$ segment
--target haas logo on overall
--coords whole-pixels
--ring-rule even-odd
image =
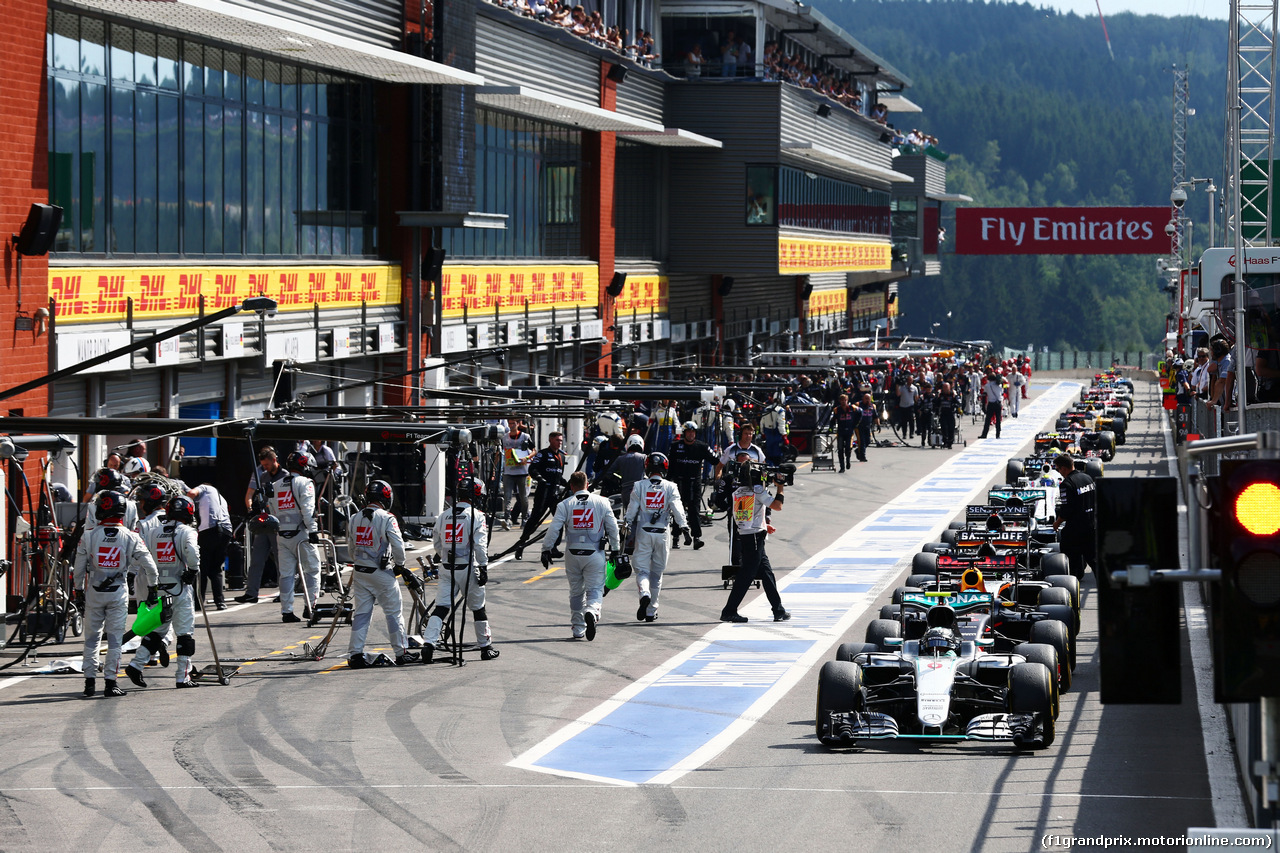
[[[99,546],[98,551],[97,562],[99,567],[105,569],[117,569],[121,568],[122,562],[122,549],[118,546]]]
[[[593,529],[595,525],[594,522],[594,509],[589,508],[574,508],[572,511],[572,520],[574,529]]]
[[[156,557],[158,562],[163,563],[173,563],[177,561],[175,545],[173,541],[159,541],[157,545]]]
[[[646,490],[645,497],[645,505],[647,510],[660,510],[664,508],[665,504],[665,493],[661,491],[652,492]]]
[[[444,542],[451,544],[465,542],[464,532],[465,530],[465,523],[461,521],[455,522],[446,522],[444,530]]]
[[[374,541],[373,528],[370,526],[365,526],[361,525],[356,527],[355,532],[355,544],[359,547],[373,547]]]
[[[292,489],[288,487],[284,487],[283,489],[277,492],[278,509],[282,511],[296,509],[297,506]]]

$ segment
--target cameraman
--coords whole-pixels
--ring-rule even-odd
[[[744,623],[749,620],[737,611],[753,582],[759,578],[772,609],[775,623],[791,619],[791,614],[783,608],[770,562],[765,550],[768,533],[773,529],[769,521],[769,512],[781,510],[784,502],[784,476],[779,474],[775,479],[775,495],[769,494],[765,487],[767,475],[763,465],[749,461],[744,453],[739,455],[732,474],[739,486],[732,492],[731,521],[735,526],[742,559],[729,596],[720,616],[721,622]]]

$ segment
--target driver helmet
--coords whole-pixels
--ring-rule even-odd
[[[649,453],[646,459],[645,468],[646,476],[658,476],[665,477],[669,469],[669,461],[665,454],[659,452]]]
[[[393,493],[390,485],[382,480],[372,480],[367,485],[365,489],[365,498],[368,503],[376,503],[384,509],[389,509],[393,501]]]
[[[927,630],[919,642],[920,655],[932,655],[955,654],[959,652],[960,642],[952,630],[942,627],[934,627]]]

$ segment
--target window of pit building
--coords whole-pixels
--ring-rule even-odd
[[[375,125],[371,84],[307,67],[58,9],[48,15],[50,199],[65,210],[54,252],[105,257],[371,257],[377,253]]]
[[[890,197],[887,192],[872,189],[850,182],[791,167],[780,167],[779,172],[779,200],[778,223],[783,226],[845,233],[890,236]]]
[[[508,215],[506,229],[442,228],[442,245],[450,259],[527,258],[582,258],[580,218],[583,170],[581,132],[575,129],[484,108],[477,108],[475,139],[475,210]]]
[[[777,166],[748,166],[746,173],[746,224],[773,226],[777,224]]]

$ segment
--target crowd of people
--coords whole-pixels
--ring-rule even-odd
[[[650,67],[658,64],[661,58],[655,47],[655,40],[649,31],[640,30],[633,41],[629,30],[605,23],[599,11],[587,12],[582,5],[565,3],[560,0],[493,0],[498,5],[550,25],[560,27],[585,40],[598,46],[612,50],[643,66]]]

